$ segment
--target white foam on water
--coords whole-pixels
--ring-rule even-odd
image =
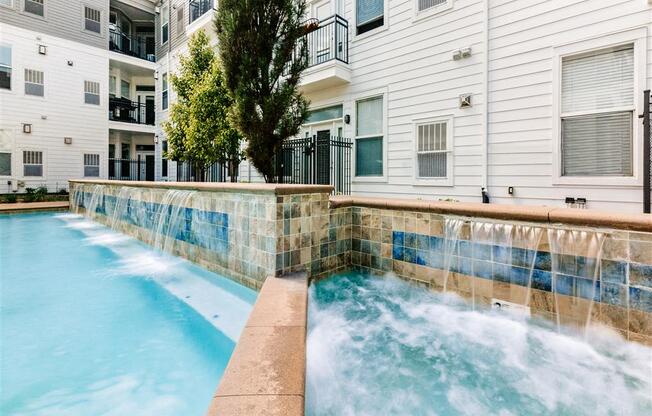
[[[101,228],[103,226],[102,225],[89,220],[79,220],[77,221],[66,221],[66,225],[64,225],[68,228],[80,230],[85,230]]]
[[[113,232],[105,232],[103,233],[99,233],[95,235],[90,235],[84,239],[85,241],[92,245],[108,246],[123,245],[132,240],[127,235],[120,234]]]
[[[474,311],[459,298],[430,293],[393,278],[370,278],[343,285],[331,280],[318,283],[321,291],[337,297],[336,301],[323,302],[316,298],[316,288],[311,286],[309,309],[309,334],[307,340],[307,414],[320,415],[434,414],[445,415],[514,414],[635,415],[652,414],[652,349],[639,344],[627,342],[611,332],[593,328],[587,341],[583,337],[557,332],[554,326],[519,316],[490,310]]]
[[[66,220],[78,219],[82,219],[85,217],[84,216],[80,214],[70,213],[61,213],[59,214],[55,214],[54,217],[59,219]]]

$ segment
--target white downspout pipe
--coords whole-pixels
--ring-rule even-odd
[[[482,189],[483,203],[485,196],[485,191],[488,199],[489,190],[488,185],[488,151],[489,129],[489,22],[490,0],[484,0],[483,39],[484,56],[483,75],[482,83],[483,87],[483,97],[484,101],[482,119],[483,132],[482,137]]]

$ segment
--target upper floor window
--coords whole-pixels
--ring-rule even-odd
[[[161,43],[164,44],[168,42],[169,36],[169,10],[167,6],[163,8],[162,7],[161,18]]]
[[[25,77],[25,94],[28,95],[40,96],[44,96],[44,73],[41,71],[33,70],[29,69],[25,69],[24,73]]]
[[[356,0],[356,34],[360,35],[371,30],[384,25],[384,15],[385,9],[384,0]]]
[[[383,97],[379,96],[362,100],[356,102],[356,129],[355,152],[355,176],[383,176]]]
[[[566,177],[579,176],[633,176],[633,125],[635,108],[634,77],[634,44],[627,45],[564,57],[561,63],[561,175]]]
[[[84,27],[86,30],[91,31],[97,33],[101,33],[101,14],[100,10],[95,9],[85,6],[84,9],[84,19],[85,17]]]
[[[168,75],[169,74],[165,73],[162,76],[162,89],[161,87],[162,94],[161,98],[162,100],[162,104],[161,106],[164,111],[168,108]]]
[[[451,177],[452,155],[452,138],[450,120],[448,118],[417,123],[415,126],[416,138],[416,149],[417,161],[416,166],[417,170],[416,175],[417,179],[445,179]]]
[[[45,0],[24,0],[24,11],[28,13],[43,17],[44,15]]]
[[[115,97],[116,93],[116,83],[117,81],[115,76],[109,76],[109,95],[113,97]]]
[[[13,8],[14,6],[14,0],[0,0],[0,6],[8,7],[9,8]]]
[[[445,9],[452,6],[452,0],[416,0],[417,6],[417,11],[418,13],[427,11],[431,12],[437,10]]]
[[[91,81],[84,81],[84,102],[87,104],[100,105],[100,83]]]
[[[84,154],[84,177],[99,177],[100,173],[100,154]]]
[[[43,177],[43,152],[39,151],[23,151],[23,176],[28,177]]]
[[[122,80],[121,81],[121,97],[129,99],[130,97],[130,84],[128,81]]]
[[[10,46],[6,46],[0,45],[0,89],[11,89],[12,63],[12,50]]]

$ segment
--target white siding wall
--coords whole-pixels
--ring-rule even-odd
[[[25,181],[25,187],[47,186],[52,191],[67,187],[67,179],[83,177],[83,153],[100,154],[100,177],[107,177],[106,163],[108,150],[108,78],[109,64],[107,51],[100,49],[5,24],[0,24],[0,43],[12,46],[12,91],[0,90],[0,129],[8,130],[12,152],[12,177],[0,177],[0,193],[9,192],[7,180]],[[44,154],[44,178],[23,178],[22,150],[42,150]],[[44,71],[45,97],[25,96],[24,91],[24,68]],[[84,104],[84,80],[100,82],[100,106]],[[32,124],[32,134],[22,134],[22,123]],[[38,44],[47,45],[47,55],[38,55]],[[72,144],[64,145],[64,137],[72,137]],[[66,61],[72,61],[73,65],[69,66]]]

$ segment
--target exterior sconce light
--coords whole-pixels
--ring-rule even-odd
[[[459,108],[463,109],[464,108],[468,108],[472,107],[472,94],[461,94],[459,98]]]
[[[157,80],[159,79],[159,73],[158,71],[154,71],[154,79]]]
[[[348,114],[344,116],[344,120],[345,124],[350,124],[350,114],[349,116]]]
[[[68,145],[72,144],[72,138],[70,137],[64,137],[64,144]]]
[[[72,60],[68,60],[67,63],[68,66],[73,66],[73,62]]]
[[[42,55],[46,55],[46,49],[47,49],[45,45],[39,45],[38,49],[38,53]]]
[[[24,123],[23,126],[23,133],[30,134],[32,131],[32,126],[33,125]]]
[[[154,137],[154,144],[158,144],[159,142],[159,137],[160,136],[156,135]]]

